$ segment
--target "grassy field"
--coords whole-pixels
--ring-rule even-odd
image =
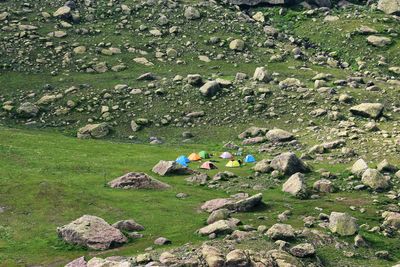
[[[0,128],[0,206],[6,206],[6,211],[0,214],[0,266],[23,266],[35,264],[41,264],[45,266],[59,266],[68,261],[82,255],[94,256],[98,253],[66,245],[56,237],[56,227],[67,223],[85,214],[100,216],[110,223],[123,219],[133,218],[146,227],[144,238],[130,243],[118,249],[100,253],[101,256],[114,255],[133,255],[152,245],[153,240],[162,235],[172,240],[173,246],[203,240],[193,232],[203,225],[207,215],[197,210],[202,201],[214,198],[227,196],[227,192],[196,186],[187,185],[183,177],[156,177],[173,186],[169,191],[135,191],[113,190],[106,187],[106,182],[129,171],[143,171],[148,173],[152,166],[161,159],[173,159],[181,154],[206,149],[212,152],[222,151],[216,144],[198,145],[189,145],[182,147],[137,145],[98,141],[84,141],[62,136],[57,133],[30,131]],[[257,226],[261,224],[272,225],[279,213],[289,208],[294,212],[289,222],[296,227],[302,227],[301,215],[317,215],[321,212],[313,208],[320,207],[326,214],[333,210],[350,212],[359,219],[360,224],[367,222],[372,226],[379,225],[375,212],[377,207],[367,193],[353,194],[343,192],[326,196],[318,200],[296,200],[281,193],[277,186],[263,192],[267,208],[253,212],[236,215],[245,223]],[[375,234],[366,233],[367,239],[377,247],[388,249],[398,258],[399,246],[394,240],[382,238]],[[338,256],[334,249],[328,247],[321,250],[322,258],[330,259]],[[246,180],[251,173],[248,166],[232,170]],[[366,208],[366,213],[348,210],[349,205]],[[180,192],[188,193],[190,197],[184,200],[179,200],[174,196]],[[352,262],[361,264],[366,260],[357,256]],[[312,173],[309,178],[310,185],[319,176]],[[269,218],[263,221],[256,219],[262,215]],[[342,170],[334,166],[330,170],[337,172]],[[335,201],[340,196],[345,200]],[[218,166],[223,166],[221,161]]]

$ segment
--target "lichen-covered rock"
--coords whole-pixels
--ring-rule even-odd
[[[345,213],[336,212],[332,212],[330,215],[329,220],[329,229],[334,233],[336,233],[342,236],[350,236],[355,234],[358,230],[358,226],[356,222],[356,219]]]
[[[206,263],[209,267],[223,267],[225,264],[225,258],[223,254],[218,248],[211,246],[207,245],[203,245],[201,249],[201,254]]]
[[[89,124],[79,129],[77,133],[77,137],[80,139],[86,139],[93,138],[97,139],[102,138],[108,135],[110,131],[110,126],[106,123],[101,123],[97,124]]]
[[[387,14],[400,14],[400,0],[379,0],[378,5],[378,9],[382,11]]]
[[[362,104],[355,106],[354,106],[350,108],[350,112],[356,115],[360,116],[374,119],[378,119],[383,113],[384,107],[382,104],[378,103],[362,103]]]
[[[66,225],[57,228],[58,235],[66,242],[75,245],[83,246],[91,249],[98,250],[104,250],[115,247],[119,246],[127,242],[127,238],[121,233],[121,231],[113,227],[101,218],[94,216],[89,215],[85,215]]]
[[[387,189],[391,186],[390,185],[388,177],[385,176],[381,174],[378,170],[374,169],[367,169],[363,174],[361,180],[363,184],[368,186],[374,190],[383,190]]]
[[[39,108],[35,105],[29,102],[24,102],[26,103],[23,103],[18,107],[16,111],[18,116],[22,118],[32,118],[37,116],[39,112]]]
[[[300,173],[295,173],[284,183],[282,187],[282,191],[290,194],[294,196],[299,198],[303,198],[306,197],[307,193],[307,189],[306,184],[304,178],[304,174]]]
[[[291,175],[298,172],[304,173],[309,171],[310,170],[308,166],[293,153],[291,152],[287,152],[281,154],[274,158],[271,162],[271,167],[276,170],[280,171],[286,175]]]
[[[277,223],[268,229],[267,233],[266,233],[268,237],[274,240],[286,240],[294,238],[295,236],[293,227],[291,225],[285,224]]]

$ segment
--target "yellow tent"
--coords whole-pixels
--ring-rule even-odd
[[[198,154],[194,153],[193,153],[189,155],[188,158],[190,161],[197,161],[201,160],[201,158]]]
[[[226,165],[226,167],[230,167],[232,168],[236,167],[240,167],[240,163],[236,160],[233,160],[229,161]]]

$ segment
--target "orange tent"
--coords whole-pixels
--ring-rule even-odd
[[[197,161],[201,160],[201,158],[197,153],[193,153],[189,155],[188,158],[190,161]]]

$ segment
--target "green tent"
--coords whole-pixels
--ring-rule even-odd
[[[206,151],[202,151],[197,154],[203,159],[207,159],[211,157],[210,156]]]

